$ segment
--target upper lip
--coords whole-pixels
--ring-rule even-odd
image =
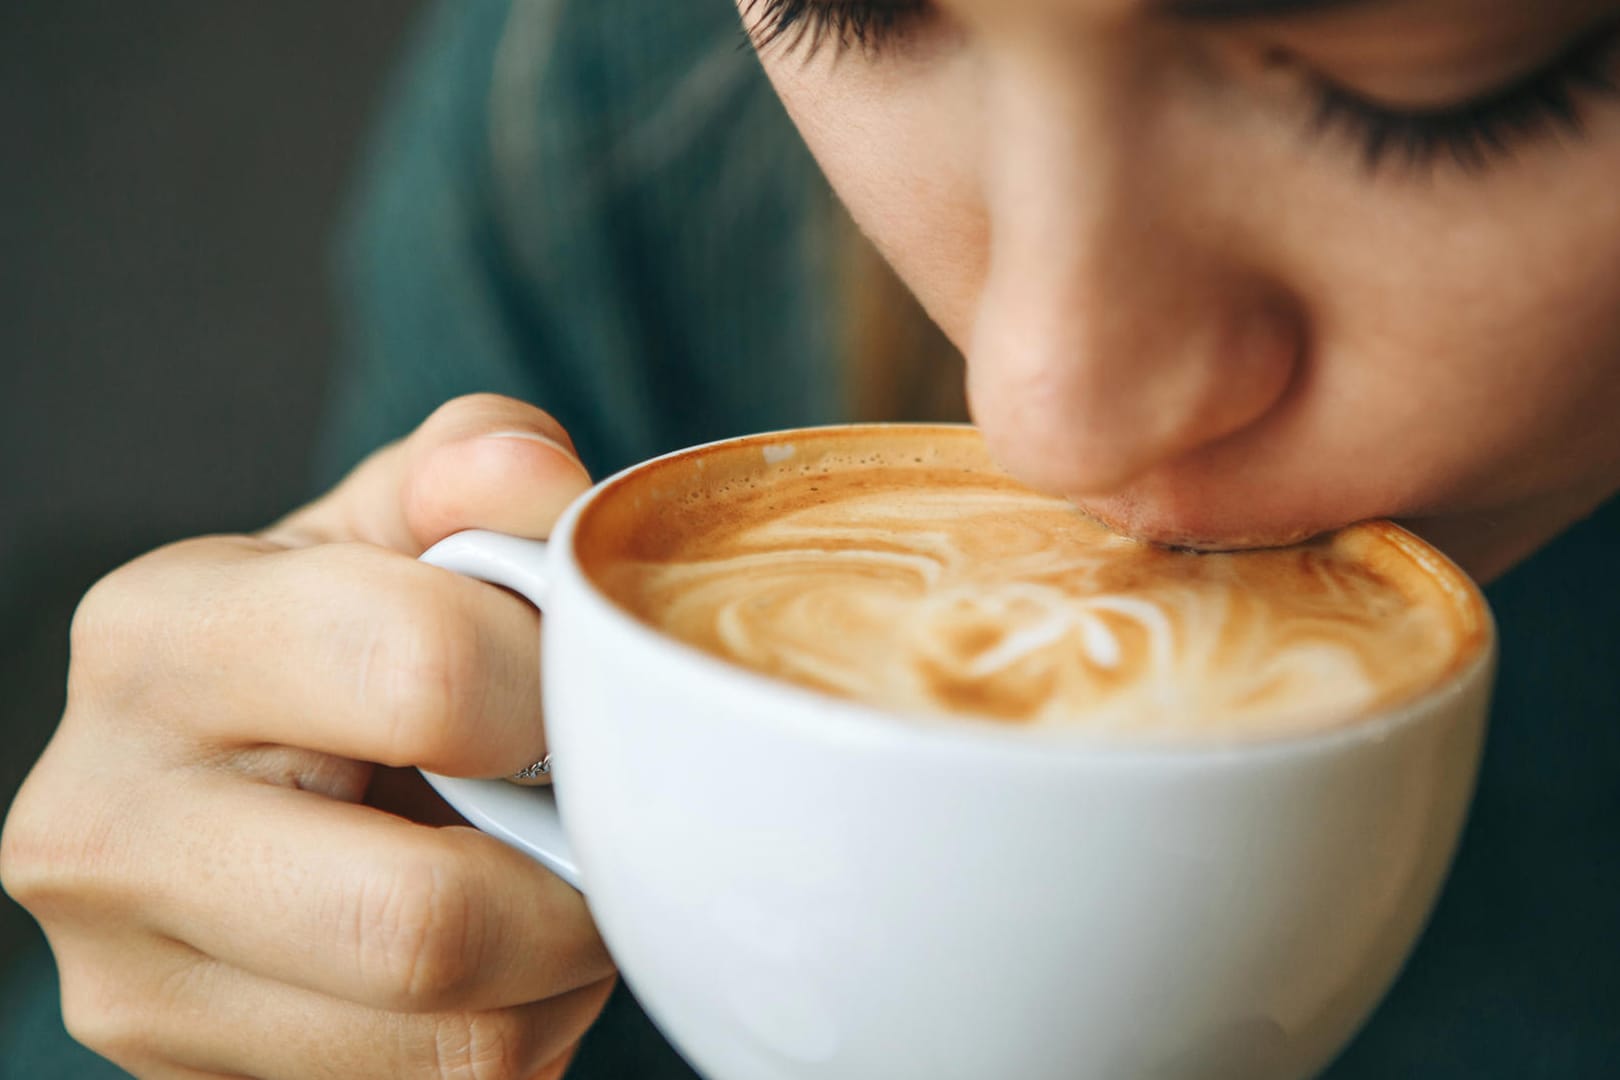
[[[1160,519],[1153,515],[1112,512],[1083,500],[1076,500],[1075,504],[1079,510],[1112,531],[1143,542],[1165,547],[1207,552],[1285,547],[1301,543],[1332,529],[1314,526],[1277,527],[1252,531],[1234,530],[1201,531],[1182,527],[1171,519]]]

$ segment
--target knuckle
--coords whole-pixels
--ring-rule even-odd
[[[61,975],[61,1007],[63,1026],[71,1038],[102,1056],[122,1064],[150,1055],[153,1051],[150,1021],[140,995],[96,973],[64,964]]]
[[[47,895],[55,875],[52,871],[60,862],[53,856],[56,846],[46,831],[35,827],[25,804],[20,800],[14,806],[0,833],[0,887],[22,907],[31,911]]]
[[[87,691],[111,692],[126,706],[139,707],[144,693],[161,685],[171,672],[173,659],[186,652],[186,643],[194,639],[197,623],[207,621],[206,610],[186,610],[174,598],[196,594],[193,580],[201,561],[218,552],[219,537],[200,537],[163,546],[109,572],[91,586],[79,600],[70,623],[68,687],[70,707]]]
[[[81,685],[89,678],[107,675],[119,667],[116,661],[130,642],[141,640],[137,624],[143,607],[138,579],[140,575],[129,565],[111,572],[95,583],[80,600],[72,617],[69,633],[70,657],[70,687]]]
[[[399,869],[363,892],[357,928],[362,972],[378,1003],[392,1011],[425,1012],[454,1007],[477,978],[477,908],[472,888],[453,860],[424,860]]]
[[[9,812],[0,824],[0,882],[10,896],[20,899],[19,890],[26,890],[43,864],[47,862],[41,829],[34,825],[38,815],[33,812],[30,798],[33,782],[25,784],[14,801]]]
[[[531,1033],[520,1016],[511,1011],[447,1014],[435,1024],[427,1074],[433,1080],[516,1080],[527,1075],[533,1050]]]
[[[117,852],[121,837],[103,800],[86,800],[81,793],[49,779],[47,765],[42,763],[20,791],[0,833],[0,883],[11,897],[46,926],[71,916],[78,904],[113,900],[120,895]]]
[[[391,602],[394,608],[370,624],[371,637],[364,645],[359,667],[365,684],[362,692],[384,726],[385,765],[417,765],[438,762],[457,745],[455,720],[476,706],[483,683],[477,630],[441,589],[397,589]]]

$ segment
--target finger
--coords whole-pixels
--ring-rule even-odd
[[[567,1073],[582,1044],[577,1041],[571,1045],[555,1060],[549,1063],[530,1080],[561,1080]],[[610,996],[613,984],[611,981],[608,985]]]
[[[114,692],[122,712],[143,714],[166,729],[182,726],[200,739],[225,749],[276,743],[387,765],[410,765],[459,776],[507,776],[541,757],[546,750],[541,720],[538,613],[511,593],[367,544],[336,544],[272,553],[228,538],[187,542],[156,553],[120,572],[117,590],[98,587],[95,602],[82,609],[76,634],[114,637],[141,631],[145,648],[88,650],[109,665],[122,656],[128,666]],[[114,676],[85,669],[80,678]]]
[[[140,948],[80,948],[80,958],[63,964],[64,1011],[115,1059],[143,1075],[250,1076],[273,1080],[401,1080],[455,1076],[529,1077],[566,1055],[604,1006],[614,982],[612,977],[543,1001],[494,1010],[404,1015],[368,1008],[240,971],[171,942],[150,939]]]
[[[177,823],[170,835],[133,835],[126,892],[143,897],[146,925],[228,965],[325,995],[388,1011],[419,1013],[497,1008],[546,998],[599,981],[614,969],[581,895],[528,857],[471,828],[427,828],[372,810],[293,790],[210,777],[169,794],[153,793],[159,818]]]
[[[564,507],[591,484],[566,432],[544,411],[510,398],[481,393],[456,399],[442,406],[405,440],[374,453],[332,492],[268,529],[266,535],[293,546],[355,539],[415,555],[451,533],[466,528],[483,528],[543,539]]]
[[[147,937],[122,937],[115,942],[100,934],[70,935],[54,932],[49,937],[60,975],[60,1010],[65,1031],[74,1041],[142,1080],[251,1080],[245,1073],[197,1067],[180,1062],[175,1052],[181,1048],[163,1029],[177,1025],[175,1017],[166,1015],[170,987],[175,973],[195,965],[197,954],[176,943]]]
[[[225,1071],[248,1071],[267,1080],[435,1080],[450,1077],[522,1078],[557,1075],[550,1066],[569,1050],[601,1012],[612,990],[612,978],[549,1000],[484,1012],[403,1016],[381,1013],[245,977],[221,975],[214,979],[220,998],[230,995],[231,1008],[209,1007],[213,1017],[224,1011],[223,1021],[175,1032],[178,1059]]]

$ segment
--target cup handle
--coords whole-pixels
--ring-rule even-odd
[[[443,776],[422,770],[423,777],[474,826],[531,856],[578,890],[582,885],[575,855],[564,831],[553,791],[548,787],[522,787],[499,780],[475,780]],[[544,542],[480,530],[470,530],[447,537],[420,556],[423,562],[514,590],[543,611],[548,587],[546,569],[548,545]]]

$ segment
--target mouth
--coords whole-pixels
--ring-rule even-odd
[[[1139,542],[1172,550],[1203,554],[1271,549],[1294,546],[1350,524],[1281,526],[1241,531],[1209,527],[1179,520],[1172,514],[1115,499],[1071,498],[1078,511],[1113,532]]]

